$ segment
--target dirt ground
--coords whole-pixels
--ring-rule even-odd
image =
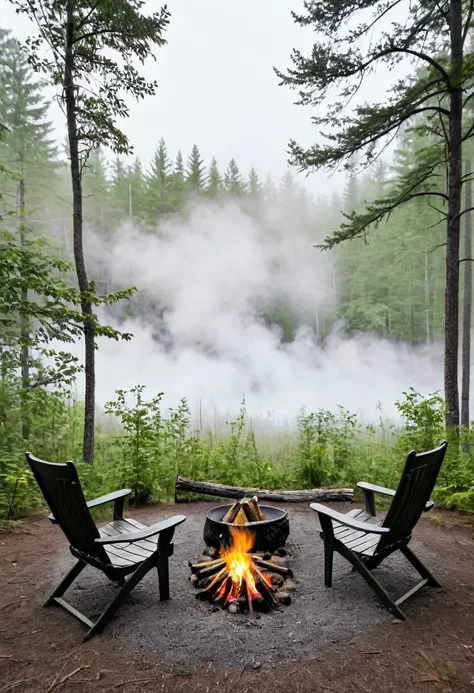
[[[372,592],[343,559],[336,559],[333,589],[323,589],[322,543],[318,535],[317,515],[304,505],[288,505],[291,531],[287,546],[298,587],[290,605],[251,621],[247,616],[211,611],[208,604],[197,601],[188,579],[188,559],[196,560],[202,547],[202,530],[206,511],[217,502],[148,507],[129,514],[146,523],[180,512],[188,518],[176,531],[174,556],[170,559],[170,602],[159,603],[156,576],[150,574],[133,593],[104,633],[81,645],[84,627],[60,608],[41,608],[42,601],[73,561],[61,531],[41,516],[22,520],[14,531],[0,534],[0,693],[30,693],[170,691],[221,693],[281,690],[323,692],[403,693],[474,691],[474,546],[472,525],[456,514],[436,511],[432,519],[422,518],[411,545],[442,582],[443,589],[427,589],[404,605],[409,620],[400,623],[379,606]],[[115,589],[98,571],[87,569],[66,597],[92,617],[101,610]],[[377,572],[381,582],[396,596],[408,590],[417,578],[402,556],[390,558]],[[346,504],[335,504],[336,509],[347,510]]]

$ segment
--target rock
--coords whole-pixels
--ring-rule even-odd
[[[219,553],[217,549],[211,546],[207,546],[202,552],[202,555],[205,556],[209,557],[211,560],[216,559],[219,557]]]
[[[285,582],[284,577],[280,575],[275,573],[272,573],[270,577],[271,581],[273,587],[283,587],[283,586]]]
[[[294,581],[292,579],[288,578],[285,581],[285,590],[288,591],[293,591],[296,589],[296,585]]]
[[[236,602],[232,602],[231,604],[230,602],[228,609],[229,613],[230,613],[234,614],[239,612],[239,607],[237,603]]]
[[[197,563],[203,563],[210,562],[213,560],[210,556],[203,554],[199,557]]]
[[[276,596],[281,603],[287,605],[291,604],[291,597],[290,595],[287,591],[281,590],[277,592],[276,591]]]

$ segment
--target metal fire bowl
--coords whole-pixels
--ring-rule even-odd
[[[208,512],[205,523],[203,533],[204,542],[208,545],[219,549],[223,546],[229,546],[231,541],[230,527],[238,529],[244,528],[252,532],[255,536],[254,551],[267,551],[272,552],[284,546],[289,535],[290,529],[287,511],[271,506],[259,505],[267,520],[237,525],[232,523],[224,522],[223,518],[233,504],[228,504],[213,508]]]

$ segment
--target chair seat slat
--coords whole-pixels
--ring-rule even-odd
[[[156,546],[157,538],[149,538],[136,543],[150,551],[156,550]],[[136,529],[143,529],[147,526],[132,518],[128,518],[123,522],[126,522],[134,528],[130,531],[134,531]]]

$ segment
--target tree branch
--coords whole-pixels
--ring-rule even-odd
[[[421,196],[438,196],[443,198],[444,200],[449,201],[449,197],[447,194],[437,191],[420,191],[422,192],[417,192],[410,195],[411,196],[407,199],[412,199]]]
[[[431,249],[428,253],[429,254],[442,247],[444,247],[448,244],[445,242],[444,243],[438,244]]]
[[[428,55],[422,52],[407,48],[398,47],[394,47],[385,49],[372,57],[365,65],[360,66],[360,69],[364,70],[374,62],[387,55],[395,53],[402,53],[412,55],[432,65],[441,75],[447,86],[448,91],[452,91],[453,87],[448,73],[439,63]]]
[[[474,207],[469,207],[460,212],[459,214],[452,218],[454,219],[452,220],[460,218],[465,214],[469,212],[474,212]]]
[[[470,28],[471,22],[472,17],[474,9],[474,0],[471,0],[470,3],[468,11],[466,20],[463,31],[462,38],[463,45],[464,45]]]
[[[391,133],[393,130],[398,129],[408,120],[415,115],[429,111],[446,111],[442,108],[428,106],[413,109],[410,113],[399,115],[396,121],[388,125],[382,130],[363,140],[352,144],[352,145],[347,144],[341,153],[341,146],[338,151],[336,148],[332,157],[332,165],[329,159],[320,165],[334,166],[335,162],[347,157],[351,156],[363,149],[377,142]],[[298,147],[294,142],[289,144],[291,149],[294,144],[294,150]],[[318,147],[312,147],[313,151]]]
[[[115,30],[107,28],[105,29],[97,30],[86,33],[76,37],[73,41],[73,45],[88,38],[93,38],[98,36],[106,34],[114,36],[121,36],[126,34],[125,30]]]
[[[90,10],[80,23],[78,25],[77,30],[79,31],[84,26],[88,23],[88,21],[91,16],[95,11],[99,5],[101,1],[102,0],[96,0],[95,4],[92,6]]]
[[[472,135],[474,131],[474,121],[469,128],[467,132],[462,138],[462,140],[463,142],[469,139]]]

